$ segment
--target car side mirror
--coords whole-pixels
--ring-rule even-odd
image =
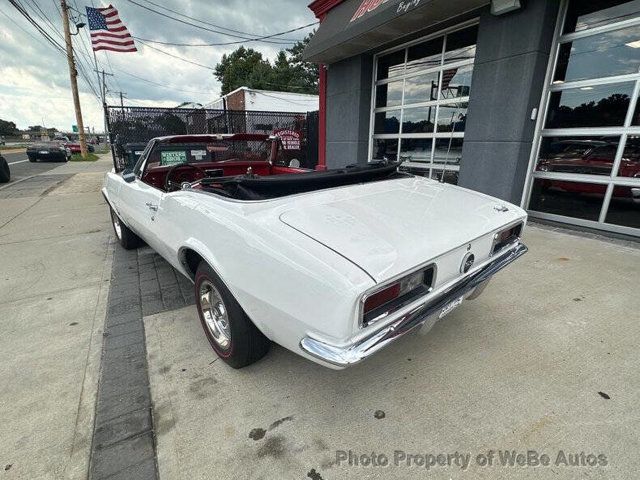
[[[130,183],[134,181],[136,177],[134,172],[133,171],[129,169],[125,169],[122,174],[123,179],[126,183]]]

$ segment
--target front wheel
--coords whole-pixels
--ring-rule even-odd
[[[117,238],[122,247],[128,250],[134,249],[140,246],[142,243],[141,239],[123,223],[115,211],[111,207],[110,210],[113,228]]]
[[[195,294],[198,313],[206,336],[211,346],[218,356],[230,366],[237,369],[244,367],[256,362],[268,352],[271,343],[258,329],[246,314],[223,282],[208,264],[203,261],[198,267],[195,278]]]
[[[29,162],[33,162],[32,163],[37,161],[37,157],[35,156],[28,156],[28,158]]]

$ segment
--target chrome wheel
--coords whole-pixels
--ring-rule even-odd
[[[122,238],[122,227],[118,216],[114,213],[112,213],[112,220],[115,232],[117,236],[120,241]]]
[[[205,279],[200,285],[199,292],[200,307],[204,320],[206,326],[213,339],[222,350],[227,350],[231,344],[231,334],[228,316],[226,307],[218,290],[210,281]]]

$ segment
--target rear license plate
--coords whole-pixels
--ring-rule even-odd
[[[39,154],[47,154],[50,152],[46,151],[39,151]]]
[[[440,313],[438,318],[440,319],[447,315],[461,304],[464,298],[464,296],[460,296],[460,297],[450,302],[443,307]]]

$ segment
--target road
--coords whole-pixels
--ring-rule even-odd
[[[61,163],[55,162],[39,162],[33,163],[29,162],[25,152],[13,153],[4,153],[0,152],[8,162],[11,173],[11,180],[10,184],[16,181],[42,173],[46,172],[56,167],[61,165]],[[0,188],[6,185],[3,184]]]

